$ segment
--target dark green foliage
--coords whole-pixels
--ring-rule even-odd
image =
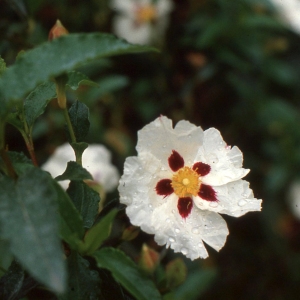
[[[83,219],[83,224],[85,228],[90,228],[93,224],[95,220],[96,216],[98,212],[99,203],[100,199],[99,194],[92,189],[85,183],[81,181],[71,181],[71,182],[67,191],[75,206],[81,215]]]
[[[48,174],[36,168],[32,168],[22,174],[16,182],[7,177],[3,177],[0,181],[1,192],[0,197],[0,214],[1,236],[10,242],[10,250],[16,257],[29,273],[55,291],[61,292],[65,289],[66,272],[59,240],[58,235],[58,220],[56,212],[57,207],[56,202],[56,193],[52,184],[52,180]]]
[[[60,300],[80,300],[84,299],[95,300],[102,299],[100,296],[100,279],[99,275],[96,271],[89,268],[90,265],[88,261],[80,256],[78,253],[72,251],[67,259],[68,273],[69,273],[68,286],[66,293],[58,298]]]
[[[76,139],[77,142],[82,142],[88,133],[90,125],[89,116],[89,111],[88,107],[84,104],[78,101],[74,102],[76,103],[73,103],[69,110],[69,114],[72,125]]]
[[[111,272],[113,277],[119,282],[136,298],[141,300],[156,299],[161,299],[160,294],[154,285],[152,281],[145,277],[142,272],[124,253],[116,249],[112,248],[104,248],[99,250],[93,254],[96,260],[99,267],[107,269]]]
[[[92,177],[90,173],[85,169],[74,161],[69,161],[66,169],[62,175],[56,177],[55,179],[59,181],[64,180],[68,180],[79,181],[87,179],[92,179]]]

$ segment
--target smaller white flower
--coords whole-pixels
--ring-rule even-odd
[[[300,1],[298,0],[272,0],[272,1],[277,8],[279,16],[288,24],[290,25],[295,32],[300,33]]]
[[[241,216],[250,211],[261,211],[261,200],[255,199],[248,182],[241,179],[250,171],[242,168],[243,157],[241,151],[236,147],[229,147],[223,140],[219,131],[213,128],[204,131],[198,127],[186,121],[181,121],[173,128],[171,119],[161,116],[138,132],[137,156],[126,158],[124,170],[118,189],[120,193],[120,202],[127,205],[126,212],[132,224],[138,226],[147,233],[154,234],[154,238],[157,243],[172,248],[176,252],[181,252],[189,258],[194,259],[200,257],[205,259],[208,255],[203,241],[218,251],[224,246],[228,233],[228,229],[225,221],[219,214],[225,214],[236,217]]]
[[[118,184],[119,178],[119,173],[117,169],[111,162],[111,153],[105,146],[97,144],[91,144],[83,153],[82,158],[82,162],[83,166],[92,176],[95,182],[101,185],[105,191],[105,192],[109,192],[115,189]],[[73,149],[67,142],[57,148],[53,154],[48,160],[41,168],[51,174],[53,178],[62,174],[65,170],[68,162],[75,160],[75,154]],[[67,189],[69,183],[68,179],[64,181],[58,181],[64,189]]]
[[[291,211],[296,218],[299,219],[300,219],[300,181],[298,180],[299,181],[294,181],[291,185],[289,190],[288,201],[289,206]]]
[[[118,14],[114,17],[113,24],[113,31],[118,37],[126,39],[128,42],[136,44],[154,44],[159,42],[162,38],[169,22],[169,14],[172,8],[172,2],[169,0],[157,0],[156,2],[149,0],[112,0],[111,5],[112,9],[116,10]]]

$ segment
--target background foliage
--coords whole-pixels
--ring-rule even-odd
[[[83,140],[88,143],[103,143],[111,149],[114,155],[114,162],[122,173],[123,162],[127,156],[135,154],[136,132],[160,114],[164,114],[176,121],[184,118],[206,130],[209,126],[218,128],[229,145],[236,145],[244,152],[244,166],[252,170],[247,177],[256,197],[264,200],[262,213],[250,213],[238,219],[225,216],[230,232],[226,245],[219,253],[209,249],[210,258],[189,262],[183,255],[164,250],[155,244],[151,236],[141,233],[131,241],[123,241],[119,248],[142,266],[141,251],[143,243],[164,254],[162,260],[150,277],[162,293],[166,287],[174,293],[166,295],[166,299],[297,299],[300,291],[300,222],[293,214],[288,202],[290,185],[298,178],[300,170],[300,133],[299,129],[300,67],[299,36],[278,20],[273,6],[269,1],[247,0],[229,1],[225,0],[174,0],[174,8],[164,44],[160,46],[160,53],[151,52],[106,58],[75,68],[97,83],[99,87],[75,86],[74,91],[68,90],[69,107],[78,99],[90,108],[90,124],[89,133]],[[33,48],[46,41],[49,30],[59,18],[69,31],[80,33],[111,32],[111,22],[113,15],[106,0],[81,1],[69,0],[52,1],[42,0],[6,1],[0,0],[0,54],[8,66],[13,65],[19,52]],[[126,281],[112,264],[122,265],[128,258],[116,255],[115,251],[104,248],[96,252],[98,270],[94,259],[87,260],[76,254],[69,255],[67,264],[70,270],[87,279],[88,284],[81,283],[78,299],[86,299],[85,288],[93,282],[90,297],[97,297],[101,288],[103,299],[127,299],[131,297],[118,282]],[[42,164],[53,152],[56,147],[67,140],[64,128],[64,120],[56,101],[51,101],[42,117],[37,114],[32,134],[35,145],[38,163]],[[54,294],[39,287],[29,275],[21,273],[19,264],[15,263],[10,268],[18,278],[25,278],[30,286],[37,286],[27,294],[28,299],[53,299]],[[6,126],[6,142],[10,151],[22,151],[28,156],[22,137],[13,126]],[[123,212],[118,213],[108,245],[115,246],[126,225],[130,225]],[[2,275],[10,266],[11,258],[7,254],[5,240],[0,240],[0,255]],[[47,187],[51,183],[45,178],[32,169],[30,178],[24,176],[19,184],[30,184],[30,180],[37,179]],[[184,273],[184,266],[173,260],[180,257],[188,268],[185,282],[177,287],[182,278],[174,278],[176,266]],[[67,231],[69,226],[75,226],[78,236],[67,242],[75,247],[82,236],[82,224],[76,223],[62,227]],[[109,194],[106,200],[112,207],[117,206],[118,196],[115,192]],[[80,247],[82,255],[90,252],[92,246],[87,242]],[[50,86],[44,104],[51,100],[53,91]],[[115,216],[109,215],[102,219],[103,226]],[[77,184],[68,192],[77,194],[80,188]],[[131,295],[141,298],[140,291],[131,290]],[[44,188],[43,194],[51,193],[51,189]],[[168,282],[162,282],[169,270]],[[62,204],[72,210],[67,200]],[[135,264],[126,266],[136,270]],[[17,219],[19,213],[16,208],[14,213]],[[83,224],[90,224],[88,217]],[[53,209],[53,203],[49,203],[49,209]],[[57,247],[55,238],[51,244]],[[15,240],[16,246],[23,241]],[[108,237],[104,232],[103,241]],[[37,263],[41,268],[48,267]]]

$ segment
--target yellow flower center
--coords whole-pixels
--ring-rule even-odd
[[[188,167],[184,167],[180,169],[173,175],[171,185],[173,187],[175,194],[182,198],[186,197],[195,196],[197,195],[199,191],[199,187],[201,182],[199,178],[199,174],[190,168]]]
[[[157,11],[155,7],[151,5],[146,6],[138,7],[137,11],[137,15],[136,15],[138,24],[139,23],[145,23],[153,21],[157,16]]]

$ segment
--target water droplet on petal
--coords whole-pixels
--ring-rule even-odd
[[[166,220],[167,223],[170,223],[171,220],[168,218]]]
[[[174,215],[176,211],[175,210],[174,208],[172,211],[172,212]]]
[[[214,208],[218,207],[218,203],[216,202],[210,202],[209,206],[213,208]]]
[[[192,228],[192,233],[197,234],[199,234],[199,229],[195,227],[196,228]]]
[[[188,251],[186,248],[182,248],[181,250],[182,254],[187,255]]]
[[[189,134],[188,136],[189,140],[191,138],[191,134]]]
[[[152,208],[152,204],[150,204],[147,206],[151,209]]]
[[[198,245],[199,248],[202,248],[203,246],[200,242]]]
[[[175,239],[172,237],[170,237],[169,240],[172,244],[173,243],[175,242]]]
[[[247,204],[247,201],[242,199],[242,201],[241,199],[238,203],[239,206],[243,206]]]
[[[177,227],[175,230],[176,233],[179,233],[180,231]]]

